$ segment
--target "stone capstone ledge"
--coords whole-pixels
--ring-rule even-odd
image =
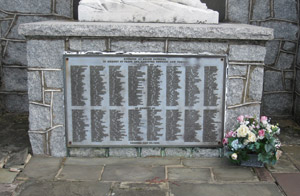
[[[186,38],[193,39],[215,39],[238,40],[270,40],[274,38],[273,31],[274,29],[243,24],[176,24],[142,23],[116,23],[94,22],[81,22],[59,21],[48,21],[44,22],[21,24],[19,28],[19,34],[26,36],[44,36],[48,37],[67,36],[72,36],[89,37],[93,36],[102,37],[141,37],[182,39]]]

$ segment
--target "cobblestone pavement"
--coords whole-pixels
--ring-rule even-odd
[[[160,157],[144,158],[80,158],[70,157],[64,158],[42,157],[34,156],[25,167],[21,165],[17,166],[7,167],[0,169],[0,196],[7,196],[15,195],[20,196],[38,196],[42,195],[47,196],[75,195],[124,196],[147,195],[166,196],[198,196],[241,195],[246,196],[250,195],[275,196],[293,196],[299,194],[300,168],[300,145],[298,145],[297,138],[292,142],[288,139],[286,143],[284,139],[282,149],[284,153],[282,157],[275,166],[267,166],[264,168],[258,168],[240,167],[232,165],[226,158],[164,158]],[[286,126],[282,126],[282,131],[281,138],[290,138],[296,137],[297,125],[286,123]],[[23,170],[21,172],[10,172],[10,168]],[[26,147],[26,142],[20,145]]]

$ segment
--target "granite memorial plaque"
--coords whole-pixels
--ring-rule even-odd
[[[219,56],[139,54],[103,54],[99,55],[65,55],[65,87],[67,135],[69,146],[182,146],[217,146],[221,144],[224,124],[224,102],[226,69],[225,56]]]

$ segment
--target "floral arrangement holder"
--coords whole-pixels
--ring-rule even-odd
[[[234,129],[226,133],[225,137],[223,140],[223,144],[226,150],[226,156],[234,163],[238,164],[249,159],[249,154],[254,154],[258,155],[258,161],[268,164],[275,164],[281,155],[282,152],[279,149],[281,145],[280,140],[275,136],[280,134],[280,128],[276,125],[272,125],[269,120],[266,116],[262,116],[259,121],[254,117],[241,115],[237,118],[238,122]]]

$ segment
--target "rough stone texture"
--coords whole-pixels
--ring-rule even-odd
[[[251,67],[251,72],[250,76],[249,81],[250,82],[249,87],[247,101],[261,101],[262,97],[263,88],[264,74],[264,68],[262,67]]]
[[[19,177],[21,177],[34,178],[40,180],[54,180],[54,178],[58,171],[59,170],[62,159],[60,158],[47,157],[47,158],[35,156],[36,157],[31,158],[30,162],[28,163],[22,173],[20,173]]]
[[[64,45],[64,41],[62,40],[28,40],[27,45],[28,52],[27,50],[28,65],[29,67],[58,68],[62,68],[63,66],[63,53],[65,48]]]
[[[159,148],[142,148],[141,156],[144,157],[154,157],[158,156],[157,157],[161,156],[161,149]]]
[[[45,143],[46,141],[45,134],[29,133],[29,137],[31,145],[32,150],[34,155],[41,155],[45,154]]]
[[[27,70],[25,69],[7,68],[4,68],[3,71],[3,77],[4,89],[8,91],[27,91]]]
[[[109,151],[109,156],[112,157],[137,157],[137,149],[135,148],[110,148]]]
[[[295,87],[296,91],[297,92],[300,94],[300,68],[297,68],[296,75],[296,80],[295,85],[296,83],[296,89]]]
[[[213,23],[218,24],[219,16],[218,12],[208,9],[206,5],[196,0],[180,0],[172,1],[166,0],[162,1],[140,0],[133,0],[111,1],[101,1],[99,4],[99,0],[81,0],[78,9],[78,15],[79,21],[93,21],[116,22],[150,22],[175,23]]]
[[[257,40],[268,40],[273,38],[273,30],[269,28],[265,28],[243,24],[226,24],[222,23],[218,25],[214,25],[204,24],[200,25],[196,24],[183,24],[179,25],[174,24],[144,23],[112,23],[90,22],[80,23],[76,22],[52,21],[47,22],[29,23],[20,25],[19,29],[19,33],[26,36],[90,36],[129,37],[175,38],[186,38],[225,39]]]
[[[28,97],[29,101],[42,101],[42,84],[40,72],[34,71],[35,72],[29,71],[28,74]]]
[[[192,152],[190,151],[193,149],[189,148],[166,148],[165,151],[166,156],[169,157],[175,156],[176,157],[191,157]]]
[[[296,114],[295,117],[296,123],[297,121],[299,125],[300,123],[300,96],[298,95],[297,94],[295,101],[295,108],[294,106],[295,114]]]
[[[283,22],[279,21],[279,22],[272,21],[268,21],[266,22],[262,22],[261,25],[265,27],[273,28],[274,30],[274,37],[277,39],[296,40],[297,40],[297,35],[298,29],[297,25],[291,23]],[[287,30],[288,29],[290,30]]]
[[[72,157],[105,157],[106,149],[102,148],[68,148],[69,152],[69,155]]]
[[[5,196],[10,196],[14,194],[14,190],[18,187],[17,186],[16,184],[0,184],[0,195]]]
[[[227,13],[228,15],[228,19],[232,22],[248,23],[249,14],[248,9],[249,11],[249,1],[247,0],[228,0],[228,9]]]
[[[232,61],[264,61],[266,53],[266,48],[262,46],[252,45],[230,45],[229,60]]]
[[[10,1],[4,0],[0,0],[1,9],[3,9],[7,11],[14,11],[12,12],[18,11],[16,12],[42,13],[47,14],[51,12],[51,1],[47,0],[16,0]],[[21,5],[23,6],[20,6]],[[32,6],[33,5],[35,6]]]
[[[70,50],[79,51],[105,51],[106,49],[106,44],[105,40],[101,39],[83,39],[74,38],[70,39]]]
[[[256,116],[260,116],[260,105],[256,104],[258,105],[252,105],[235,108],[231,109],[227,109],[226,115],[225,118],[225,130],[227,131],[231,130],[235,126],[237,122],[236,118],[240,115],[247,115]]]
[[[295,52],[296,47],[296,43],[292,42],[290,42],[286,41],[283,46],[283,49],[287,51],[294,52]]]
[[[298,18],[297,17],[297,2],[294,0],[274,0],[274,10],[275,18],[284,19],[288,20],[295,21],[297,22]]]
[[[256,0],[254,1],[253,2],[253,13],[252,20],[263,20],[269,17],[270,15],[270,1],[262,0]]]
[[[230,64],[228,70],[228,74],[229,78],[231,76],[246,76],[247,72],[247,66],[241,65],[236,65]]]
[[[211,158],[220,157],[220,152],[218,148],[193,148],[193,149],[191,157],[196,158]]]
[[[50,109],[51,108],[42,106],[31,104],[29,104],[29,111],[30,115],[29,116],[30,130],[34,131],[35,130],[45,130],[49,128],[50,128]]]
[[[118,40],[112,40],[111,45],[111,51],[115,51],[132,52],[164,52],[164,42],[160,41],[142,41],[144,40],[138,41],[130,41],[122,40],[116,41]]]
[[[228,44],[227,43],[223,43],[205,42],[192,42],[174,41],[170,41],[169,43],[168,52],[173,53],[202,53],[207,52],[205,53],[220,54],[227,54],[228,46]]]
[[[213,168],[214,178],[215,176],[216,181],[236,182],[238,181],[247,182],[253,182],[258,181],[258,179],[253,170],[251,169],[253,168],[237,167],[229,167],[227,168]]]
[[[275,66],[276,68],[283,69],[292,69],[293,64],[294,60],[294,55],[285,53],[280,53],[278,61],[276,65]]]
[[[6,53],[2,60],[3,64],[14,65],[27,65],[26,52],[26,43],[20,42],[9,42],[8,45]]]
[[[63,157],[67,156],[66,142],[66,138],[65,129],[64,127],[60,127],[51,131],[50,138],[50,152],[51,156],[58,157]]]
[[[48,88],[55,88],[55,89],[59,88],[63,88],[64,86],[64,82],[63,71],[46,71],[44,72],[45,82],[45,87]]]
[[[268,41],[266,44],[266,50],[267,50],[265,58],[265,64],[268,65],[274,64],[278,53],[279,47],[280,42],[278,41]]]
[[[53,124],[56,125],[64,125],[65,123],[65,117],[64,100],[64,92],[54,92],[53,103]]]
[[[292,108],[293,100],[292,94],[265,94],[263,98],[263,111],[264,115],[270,116],[275,115],[281,114],[282,115],[289,115],[293,114],[291,112]],[[273,107],[275,106],[282,106],[280,107]]]
[[[68,17],[72,17],[72,8],[73,10],[72,6],[73,4],[72,0],[56,0],[56,13],[60,15]]]
[[[221,168],[225,166],[232,166],[232,163],[226,158],[205,158],[197,159],[193,158],[191,159],[184,159],[183,161],[183,165],[189,167],[207,168],[211,167],[216,168]]]
[[[242,79],[229,79],[228,82],[227,90],[228,90],[226,97],[227,97],[227,106],[234,105],[242,103],[242,99],[243,99],[245,81]]]
[[[16,172],[11,172],[7,169],[4,169],[0,168],[0,183],[4,183],[6,184],[13,183],[14,180],[18,173]]]
[[[88,166],[84,165],[65,165],[62,170],[57,179],[61,180],[78,181],[96,181],[100,179],[101,177],[101,172],[103,168],[103,166],[89,165]]]
[[[6,111],[9,112],[28,112],[29,108],[28,100],[28,96],[26,95],[18,95],[13,94],[9,95],[5,95],[4,99],[5,101]]]
[[[211,177],[211,173],[209,168],[172,168],[170,167],[167,169],[168,173],[168,179],[172,181],[185,181],[210,182],[212,181]]]
[[[280,90],[284,90],[283,85],[282,77],[282,73],[277,71],[266,70],[264,74],[264,91],[267,92]]]
[[[299,172],[297,168],[295,166],[289,159],[286,154],[283,154],[277,162],[276,165],[268,165],[267,167],[270,172],[275,173],[297,173]]]

